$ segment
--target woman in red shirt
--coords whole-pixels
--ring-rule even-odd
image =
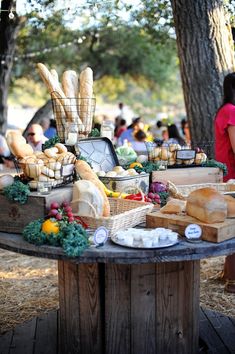
[[[227,165],[228,174],[224,178],[224,183],[230,179],[235,179],[235,72],[229,74],[224,78],[223,89],[224,99],[223,97],[223,102],[216,115],[214,123],[215,139],[215,156],[216,160],[223,163]],[[225,290],[235,293],[235,254],[226,257],[224,267],[224,278],[226,281]]]

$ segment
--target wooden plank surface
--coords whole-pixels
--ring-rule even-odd
[[[15,328],[13,337],[10,349],[9,354],[33,354],[35,336],[36,330],[36,323],[37,319],[36,317],[29,322],[27,322],[23,325],[17,327]]]
[[[70,262],[61,262],[58,269],[59,273],[59,287],[60,309],[60,319],[59,323],[60,333],[60,353],[63,354],[67,352],[70,353],[80,353],[81,349],[80,326],[80,313],[79,300],[78,277],[78,272],[77,265]],[[62,273],[60,276],[60,271]]]
[[[74,263],[104,263],[127,264],[152,263],[191,260],[201,259],[209,257],[232,254],[235,250],[235,238],[219,243],[215,243],[203,241],[196,243],[188,243],[185,238],[180,239],[179,243],[171,247],[155,249],[138,249],[119,246],[115,244],[110,240],[107,241],[104,246],[98,248],[94,247],[91,247],[84,252],[80,257],[74,258],[70,258],[66,256],[62,248],[45,245],[46,246],[36,246],[23,240],[22,235],[16,234],[0,233],[0,248],[28,255],[52,259],[72,261]]]
[[[101,307],[104,312],[103,304],[104,300],[104,296],[101,295],[103,290],[104,284],[102,280],[103,275],[99,268],[103,265],[93,264],[81,264],[77,266],[78,268],[78,280],[79,305],[80,327],[80,337],[82,341],[81,349],[79,354],[103,354],[103,342],[104,338],[101,336],[104,332],[104,323],[101,321],[105,319],[101,315]]]
[[[37,324],[35,337],[34,354],[47,354],[56,353],[58,349],[57,346],[58,339],[57,334],[57,322],[58,320],[57,315],[57,311],[51,311],[47,313],[42,315],[37,318]]]
[[[223,175],[222,170],[216,167],[187,167],[183,168],[170,168],[164,171],[152,171],[152,181],[154,182],[158,181],[159,182],[165,182],[169,180],[177,185],[185,184],[189,184],[202,183],[202,181],[205,183],[218,183],[223,181]]]
[[[156,354],[156,340],[155,336],[156,334],[155,330],[156,326],[156,319],[155,315],[156,311],[156,305],[155,294],[156,290],[155,277],[155,264],[147,264],[145,265],[133,265],[131,268],[131,321],[132,325],[131,338],[131,345],[133,353],[149,354]],[[145,319],[141,318],[140,313],[142,314],[145,313]]]
[[[159,227],[163,227],[171,229],[177,232],[184,237],[184,232],[187,225],[191,224],[195,224],[199,225],[202,229],[202,239],[207,241],[214,242],[221,242],[233,238],[235,234],[235,218],[231,219],[227,218],[224,222],[220,223],[208,224],[204,223],[199,220],[192,217],[188,215],[164,214],[159,211],[155,211],[146,215],[146,223],[147,227],[152,228]]]
[[[105,306],[105,350],[103,354],[121,354],[136,353],[131,352],[131,329],[130,331],[131,315],[130,291],[131,271],[131,266],[127,265],[114,265],[110,264],[110,265],[105,266]]]
[[[157,325],[156,329],[157,347],[156,353],[171,353],[174,347],[174,354],[193,354],[198,352],[198,343],[194,341],[198,336],[198,331],[199,321],[196,307],[199,301],[199,262],[178,262],[172,263],[156,264],[156,299],[157,306],[156,311]]]
[[[223,323],[224,330],[219,336],[213,325],[210,321],[210,317],[215,316],[220,319],[223,314],[203,308],[200,308],[200,338],[204,345],[203,350],[201,347],[200,354],[234,354],[234,346],[230,351],[228,348],[226,340],[227,340],[228,336],[223,337],[223,333],[232,333],[235,329],[235,323],[234,318],[223,316],[229,320]],[[57,333],[56,339],[58,335],[58,330],[57,315],[58,311],[52,310],[48,314],[44,314],[39,317],[43,320],[44,325],[48,328],[48,337],[50,337],[56,333]],[[11,330],[1,335],[0,336],[0,354],[10,354],[11,341],[14,334],[14,330]],[[44,338],[36,333],[35,337],[36,340],[30,336],[21,338],[20,341],[26,348],[26,344],[22,341],[35,343],[35,347],[45,348],[44,349],[46,354],[46,348],[44,345]],[[23,327],[27,326],[27,330],[29,327],[28,323],[35,328],[35,319],[29,321],[15,327],[15,331],[17,331],[19,327]],[[56,348],[51,347],[50,354],[58,354]],[[37,330],[40,330],[40,326],[36,325]],[[50,321],[50,326],[45,322]],[[30,354],[34,354],[33,350]],[[229,339],[233,339],[234,341],[234,337]],[[30,347],[34,347],[31,344]]]

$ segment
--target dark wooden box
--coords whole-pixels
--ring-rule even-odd
[[[1,192],[0,197],[0,231],[4,232],[17,233],[21,233],[26,225],[30,222],[39,218],[43,218],[46,214],[52,202],[58,202],[59,204],[65,201],[70,202],[72,198],[72,186],[70,185],[65,187],[53,189],[49,195],[40,195],[36,192],[31,192],[29,196],[26,204],[22,205],[16,202],[12,202],[7,199]]]

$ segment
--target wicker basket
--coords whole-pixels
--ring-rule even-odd
[[[151,203],[146,203],[144,202],[127,200],[119,198],[109,198],[110,207],[111,213],[111,217],[97,217],[99,218],[91,217],[81,217],[82,220],[87,224],[89,229],[94,230],[101,226],[103,226],[109,230],[109,236],[114,235],[118,230],[136,226],[137,225],[146,221],[146,214],[152,211],[154,205]]]
[[[201,184],[183,185],[177,185],[177,190],[185,196],[187,197],[189,194],[191,192],[197,189],[208,187],[209,187],[213,188],[219,192],[223,193],[228,192],[235,191],[235,184],[225,183],[203,183],[205,184]]]

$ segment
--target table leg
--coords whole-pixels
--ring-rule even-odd
[[[66,354],[150,354],[196,354],[198,350],[199,324],[199,296],[200,274],[200,262],[196,261],[130,265],[120,264],[76,264],[69,262],[59,261],[60,325],[60,354]]]

